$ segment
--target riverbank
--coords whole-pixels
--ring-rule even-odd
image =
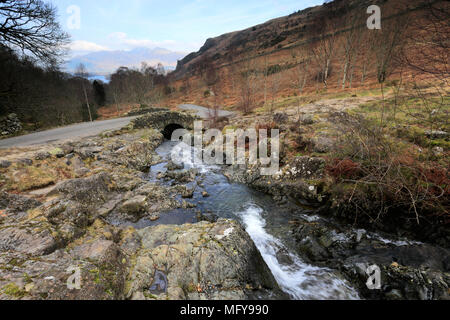
[[[380,102],[373,97],[369,99],[354,98],[327,101],[300,108],[289,108],[272,112],[263,112],[233,119],[223,128],[275,128],[280,130],[281,151],[279,172],[272,176],[261,176],[259,166],[229,166],[224,173],[230,180],[245,184],[256,190],[270,195],[277,202],[282,204],[293,202],[308,209],[312,216],[310,221],[292,218],[291,226],[284,229],[291,239],[291,245],[305,260],[317,265],[333,265],[344,274],[350,282],[356,285],[363,297],[381,299],[448,299],[450,227],[447,220],[448,208],[448,173],[445,168],[448,158],[448,150],[437,154],[437,148],[425,149],[405,140],[402,136],[393,136],[390,128],[381,130],[360,111],[368,104],[375,105]],[[366,270],[372,263],[380,267],[384,286],[379,290],[368,290],[363,280],[367,278]],[[421,140],[428,140],[424,132]],[[415,131],[413,126],[406,130]]]
[[[385,124],[377,117],[384,104],[389,102],[376,97],[324,100],[296,108],[286,108],[271,112],[263,111],[246,116],[232,118],[224,129],[250,128],[279,129],[281,146],[280,162],[281,168],[277,175],[266,177],[258,175],[259,167],[233,167],[229,175],[232,179],[248,184],[259,190],[270,194],[280,201],[287,197],[311,206],[322,207],[321,212],[333,215],[338,220],[361,227],[407,236],[446,247],[450,245],[449,211],[450,189],[448,137],[428,134],[399,107],[396,122],[385,120]],[[384,116],[389,120],[391,116],[389,109]]]

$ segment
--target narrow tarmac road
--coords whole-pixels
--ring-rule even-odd
[[[97,135],[104,131],[111,130],[117,130],[127,125],[134,117],[127,117],[125,118],[121,118],[109,120],[81,123],[53,129],[16,137],[0,140],[0,148],[20,147],[24,147],[49,143],[62,140],[88,137]]]
[[[81,123],[34,133],[26,135],[0,140],[0,149],[15,147],[25,147],[44,144],[63,140],[88,137],[97,135],[104,131],[111,130],[117,130],[127,125],[130,121],[137,117],[125,117],[122,118],[100,121]],[[185,104],[177,107],[181,110],[192,110],[197,111],[198,116],[204,119],[209,119],[209,109],[201,106]],[[229,117],[234,115],[235,113],[223,110],[218,110],[218,117]]]
[[[210,118],[211,114],[213,111],[205,107],[189,104],[183,104],[178,106],[179,109],[184,110],[192,110],[197,111],[197,115],[202,118],[206,119]],[[234,115],[234,113],[230,111],[222,110],[217,110],[217,116],[220,117],[230,117]]]

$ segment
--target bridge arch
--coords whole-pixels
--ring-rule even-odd
[[[173,132],[179,129],[184,129],[184,127],[180,124],[176,123],[173,123],[166,125],[162,131],[161,132],[166,140],[171,140]]]

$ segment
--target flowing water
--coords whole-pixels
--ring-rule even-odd
[[[198,170],[199,174],[195,182],[189,183],[188,187],[195,188],[194,197],[189,200],[198,206],[193,209],[178,209],[167,213],[161,214],[161,218],[155,222],[144,219],[133,226],[140,228],[157,224],[177,224],[197,222],[196,211],[209,212],[223,218],[235,219],[241,222],[252,239],[282,290],[288,294],[293,299],[359,299],[356,291],[334,271],[329,269],[313,266],[306,263],[296,254],[289,249],[289,238],[276,235],[284,234],[289,221],[294,217],[305,216],[301,208],[297,207],[293,210],[288,210],[279,206],[268,196],[250,189],[244,185],[230,182],[223,174],[220,166],[197,164],[192,161],[192,157],[185,155],[183,159],[184,170],[193,168]],[[181,150],[189,149],[189,154],[195,156],[194,149],[184,144],[166,141],[156,151],[163,158],[163,162],[152,167],[149,173],[149,179],[154,182],[171,184],[171,181],[161,181],[157,179],[158,174],[167,171],[165,167],[171,158],[171,153],[174,148]],[[202,194],[206,190],[210,196],[205,199]]]

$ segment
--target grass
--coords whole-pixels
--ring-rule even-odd
[[[441,147],[445,150],[449,150],[450,146],[448,139],[431,139],[426,136],[426,131],[431,129],[438,130],[450,131],[448,115],[450,114],[450,97],[445,97],[441,99],[437,97],[431,97],[427,99],[426,104],[421,100],[413,97],[407,97],[402,99],[396,104],[394,98],[385,99],[385,101],[379,100],[360,105],[360,107],[349,111],[350,114],[357,115],[362,115],[367,119],[372,121],[381,124],[381,115],[384,107],[384,117],[383,122],[385,127],[389,129],[392,135],[422,147]],[[435,114],[432,110],[438,110]]]
[[[44,188],[54,184],[61,180],[70,179],[75,177],[72,167],[67,165],[63,159],[50,158],[46,160],[35,162],[31,166],[15,163],[10,167],[6,169],[1,169],[0,176],[0,188],[12,192],[22,192]]]

